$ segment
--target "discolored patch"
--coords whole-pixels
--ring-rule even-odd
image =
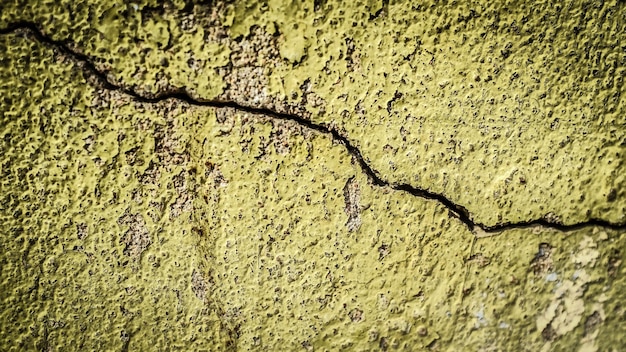
[[[530,264],[530,268],[535,275],[541,275],[545,274],[549,272],[553,269],[553,264],[551,256],[553,248],[549,243],[541,243],[535,256]]]
[[[146,226],[146,224],[142,215],[137,213],[133,214],[126,212],[123,216],[118,219],[118,225],[128,228],[119,241],[125,244],[124,254],[135,258],[140,257],[143,252],[150,246],[151,242],[150,234]]]
[[[348,220],[346,223],[347,228],[351,231],[357,231],[361,225],[361,220],[360,215],[361,211],[360,206],[360,193],[359,186],[356,182],[354,177],[351,177],[346,183],[343,189],[344,198],[345,202],[345,211],[348,216]]]

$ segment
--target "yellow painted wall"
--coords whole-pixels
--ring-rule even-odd
[[[202,4],[180,1],[64,1],[6,0],[0,7],[0,350],[164,350],[356,350],[542,350],[619,351],[626,345],[624,260],[626,248],[626,106],[621,99],[626,62],[626,5],[622,2],[433,2],[239,1]]]

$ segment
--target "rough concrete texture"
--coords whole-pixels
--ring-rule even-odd
[[[0,350],[483,350],[620,350],[625,346],[626,282],[623,264],[626,242],[626,106],[621,100],[626,62],[626,5],[622,2],[429,2],[416,5],[408,2],[252,1],[197,3],[181,1],[63,1],[11,0],[0,3],[0,303]]]

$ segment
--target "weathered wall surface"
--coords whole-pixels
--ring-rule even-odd
[[[0,3],[0,317],[0,350],[530,350],[619,350],[625,346],[626,283],[623,262],[626,248],[626,106],[621,99],[626,62],[626,6],[621,2],[431,2],[420,4],[372,1],[343,4],[332,1],[212,2],[37,1],[15,0]]]

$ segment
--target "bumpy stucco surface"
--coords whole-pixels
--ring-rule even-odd
[[[1,350],[341,350],[619,350],[624,344],[626,284],[622,263],[626,239],[625,106],[621,100],[626,57],[626,6],[622,3],[425,3],[420,5],[371,1],[364,3],[257,1],[206,4],[103,1],[92,2],[10,1],[0,3],[0,242]]]

